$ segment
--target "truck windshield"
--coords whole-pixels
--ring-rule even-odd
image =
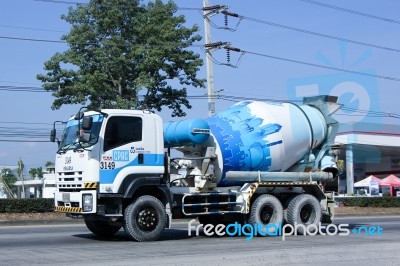
[[[85,148],[90,147],[97,143],[101,126],[103,119],[103,115],[97,114],[92,116],[93,118],[93,122],[91,130],[85,130],[84,133],[90,133],[90,138],[88,142],[79,142],[78,133],[79,129],[77,120],[72,120],[68,121],[61,138],[59,149],[59,151],[64,151],[74,149]]]

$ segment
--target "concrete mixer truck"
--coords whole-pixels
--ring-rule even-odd
[[[333,180],[338,172],[336,165],[337,151],[333,145],[338,124],[331,116],[340,107],[335,96],[304,97],[303,104],[244,101],[205,119],[192,119],[164,123],[159,115],[143,110],[104,109],[95,111],[82,108],[67,123],[60,139],[56,138],[56,130],[54,125],[50,137],[51,141],[58,143],[55,166],[57,189],[55,193],[55,211],[64,212],[69,216],[83,218],[88,229],[98,236],[111,236],[123,228],[130,238],[137,241],[150,241],[158,239],[166,228],[170,227],[173,218],[197,218],[200,223],[214,225],[225,224],[256,224],[260,225],[279,224],[303,225],[295,228],[300,233],[304,233],[307,226],[330,220],[333,216],[333,205],[332,192],[324,191],[324,185]]]

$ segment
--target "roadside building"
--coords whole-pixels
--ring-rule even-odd
[[[387,124],[358,123],[352,124],[342,124],[339,129],[335,142],[341,145],[341,150],[339,159],[344,161],[345,169],[339,176],[338,185],[338,192],[341,194],[351,194],[355,192],[354,187],[354,183],[362,180],[371,175],[375,176],[382,179],[390,175],[396,175],[400,177],[400,126]],[[381,192],[385,192],[386,187],[381,187]]]
[[[27,171],[25,168],[23,175],[23,181],[18,175],[18,166],[0,166],[0,170],[1,169],[5,168],[10,169],[11,173],[17,177],[17,181],[15,184],[17,187],[17,192],[14,196],[17,198],[53,198],[56,187],[55,180],[55,168],[54,164],[50,164],[43,172],[43,178],[28,179],[29,175],[25,172]],[[4,191],[2,183],[0,181],[0,198],[6,198],[7,196]]]
[[[47,165],[46,171],[43,175],[42,182],[42,198],[54,198],[54,193],[56,189],[55,176],[55,166],[56,165],[52,164],[48,166]]]
[[[43,178],[39,179],[40,178],[36,178],[29,180],[25,180],[23,181],[19,180],[15,183],[17,186],[17,197],[19,198],[23,197],[28,198],[28,197],[33,198],[53,198],[55,190],[55,168],[54,164],[50,164],[43,173]],[[23,191],[25,191],[25,196],[23,195]]]

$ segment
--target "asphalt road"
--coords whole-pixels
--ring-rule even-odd
[[[0,226],[0,265],[141,265],[275,265],[400,265],[400,217],[387,217],[381,218],[359,217],[335,219],[335,225],[347,224],[350,231],[348,236],[341,236],[337,234],[333,236],[319,234],[315,236],[287,236],[284,242],[282,236],[270,237],[256,237],[248,241],[245,236],[208,237],[202,233],[197,237],[195,230],[191,231],[192,236],[188,236],[188,228],[187,221],[175,222],[172,229],[166,230],[163,236],[159,241],[142,243],[131,241],[122,229],[111,239],[102,239],[94,236],[81,224],[13,226]],[[330,227],[330,233],[334,234],[334,228]],[[366,227],[370,230],[367,235],[365,231]]]

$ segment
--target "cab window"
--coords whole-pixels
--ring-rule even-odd
[[[142,140],[142,119],[139,117],[111,117],[108,121],[106,126],[104,140],[104,151],[106,151],[128,143],[140,141]]]

